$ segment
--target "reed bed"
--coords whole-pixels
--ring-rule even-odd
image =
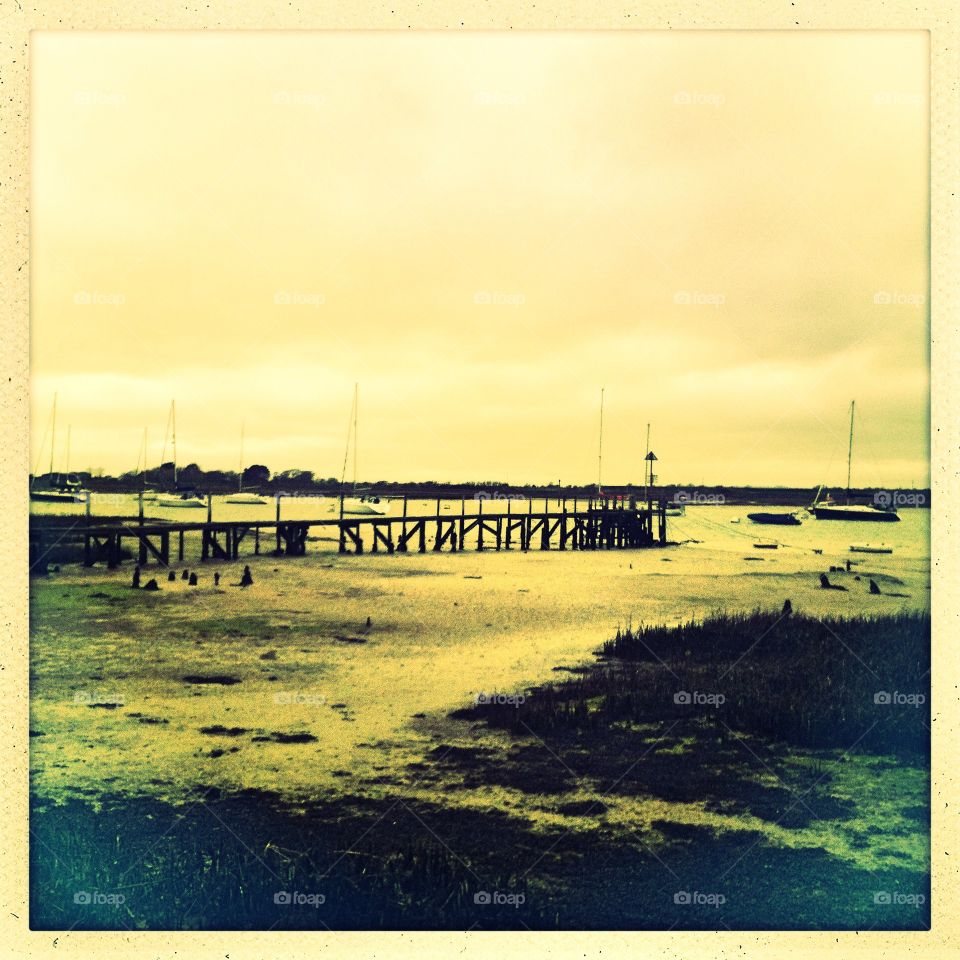
[[[481,704],[473,712],[491,724],[520,732],[527,728],[542,733],[562,728],[600,733],[613,723],[664,721],[698,718],[723,730],[737,730],[808,748],[837,748],[910,757],[929,755],[930,697],[930,615],[925,612],[823,619],[804,615],[756,611],[748,614],[722,613],[675,627],[628,625],[602,646],[600,662],[578,678],[534,688],[521,704]]]

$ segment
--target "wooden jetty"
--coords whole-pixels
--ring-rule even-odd
[[[408,516],[406,500],[400,516],[363,515],[316,519],[280,519],[278,508],[276,520],[251,520],[170,522],[140,519],[99,521],[90,516],[50,523],[51,518],[32,516],[30,527],[30,571],[44,571],[54,550],[82,546],[82,560],[87,567],[102,562],[113,568],[126,557],[134,557],[141,566],[155,561],[161,567],[186,560],[187,534],[194,549],[199,534],[199,556],[188,559],[234,561],[245,555],[304,556],[311,530],[329,531],[341,554],[482,550],[561,550],[634,549],[667,545],[666,501],[657,501],[648,506],[599,500],[568,510],[565,502],[552,511],[545,501],[543,509],[535,511],[532,499],[526,502],[526,509],[514,510],[512,501],[505,512],[483,512],[481,500],[475,513],[467,514],[462,500],[460,514],[442,514],[439,499],[435,514]]]

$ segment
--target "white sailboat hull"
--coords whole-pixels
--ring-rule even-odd
[[[206,503],[198,498],[194,497],[180,497],[158,496],[156,501],[159,506],[169,508],[202,508],[206,507]]]
[[[262,497],[254,493],[238,493],[238,494],[227,497],[225,502],[230,504],[253,505],[265,505],[269,502]]]
[[[366,500],[362,500],[358,498],[345,498],[343,504],[343,513],[357,515],[386,515],[389,511],[389,505],[384,502],[376,503]]]

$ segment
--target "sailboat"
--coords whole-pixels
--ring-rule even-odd
[[[173,467],[173,492],[158,495],[156,501],[158,506],[170,508],[202,508],[207,505],[201,498],[191,491],[178,491],[176,431],[175,401],[172,401],[168,425],[172,423]]]
[[[45,485],[34,488],[34,478],[31,477],[30,500],[40,502],[65,503],[74,503],[85,502],[90,492],[83,489],[79,479],[68,472],[64,474],[54,472],[55,443],[56,433],[56,416],[57,396],[55,393],[51,418],[51,445],[49,474],[47,475]],[[69,427],[68,430],[67,453],[67,467],[69,467]]]
[[[883,522],[898,522],[900,518],[894,508],[862,504],[849,504],[852,457],[855,401],[850,402],[850,421],[848,451],[847,491],[846,502],[842,505],[835,503],[829,496],[821,501],[820,496],[823,489],[821,485],[809,510],[818,520],[837,520]]]
[[[141,483],[141,490],[138,497],[144,502],[152,502],[157,500],[159,493],[155,490],[146,486],[147,480],[147,462],[148,440],[148,429],[145,425],[142,444],[142,460]],[[140,458],[138,457],[137,469],[140,470]]]
[[[244,426],[242,423],[241,429],[239,474],[238,492],[226,498],[226,502],[232,504],[255,505],[265,505],[268,501],[253,491],[243,492],[244,456]]]
[[[342,477],[345,476],[347,458],[349,454],[352,433],[353,449],[353,473],[352,496],[341,495],[341,510],[342,514],[365,515],[386,515],[389,510],[389,504],[382,502],[380,498],[362,493],[357,484],[357,432],[358,410],[358,385],[355,384],[351,421],[351,426],[348,430],[348,438]]]

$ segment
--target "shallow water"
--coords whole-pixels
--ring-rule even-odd
[[[733,552],[752,550],[755,541],[776,541],[781,549],[807,551],[821,550],[826,557],[847,557],[851,544],[882,544],[892,547],[896,556],[914,559],[930,559],[930,511],[925,509],[904,508],[899,511],[900,522],[835,521],[817,520],[796,507],[759,507],[716,505],[688,505],[684,516],[667,518],[668,534],[670,541],[697,541],[712,549]],[[446,517],[477,513],[496,514],[553,511],[560,511],[562,502],[555,499],[514,500],[500,499],[442,500],[439,504],[440,515]],[[285,497],[280,500],[280,519],[299,520],[333,520],[339,516],[339,498]],[[212,519],[222,521],[274,521],[278,507],[274,499],[264,505],[228,504],[225,496],[212,497]],[[138,497],[125,494],[92,494],[91,516],[138,515]],[[144,516],[174,522],[205,522],[206,509],[163,508],[152,502],[144,502]],[[784,527],[757,524],[747,519],[747,513],[756,511],[797,512],[806,519],[801,525]],[[36,515],[85,515],[86,505],[34,503],[30,506]],[[435,516],[439,509],[437,500],[408,500],[407,516]],[[390,517],[402,517],[403,500],[384,500]],[[315,530],[318,540],[335,541],[334,531]],[[588,501],[566,501],[567,510],[585,509]],[[475,546],[475,538],[468,538],[467,547]]]

